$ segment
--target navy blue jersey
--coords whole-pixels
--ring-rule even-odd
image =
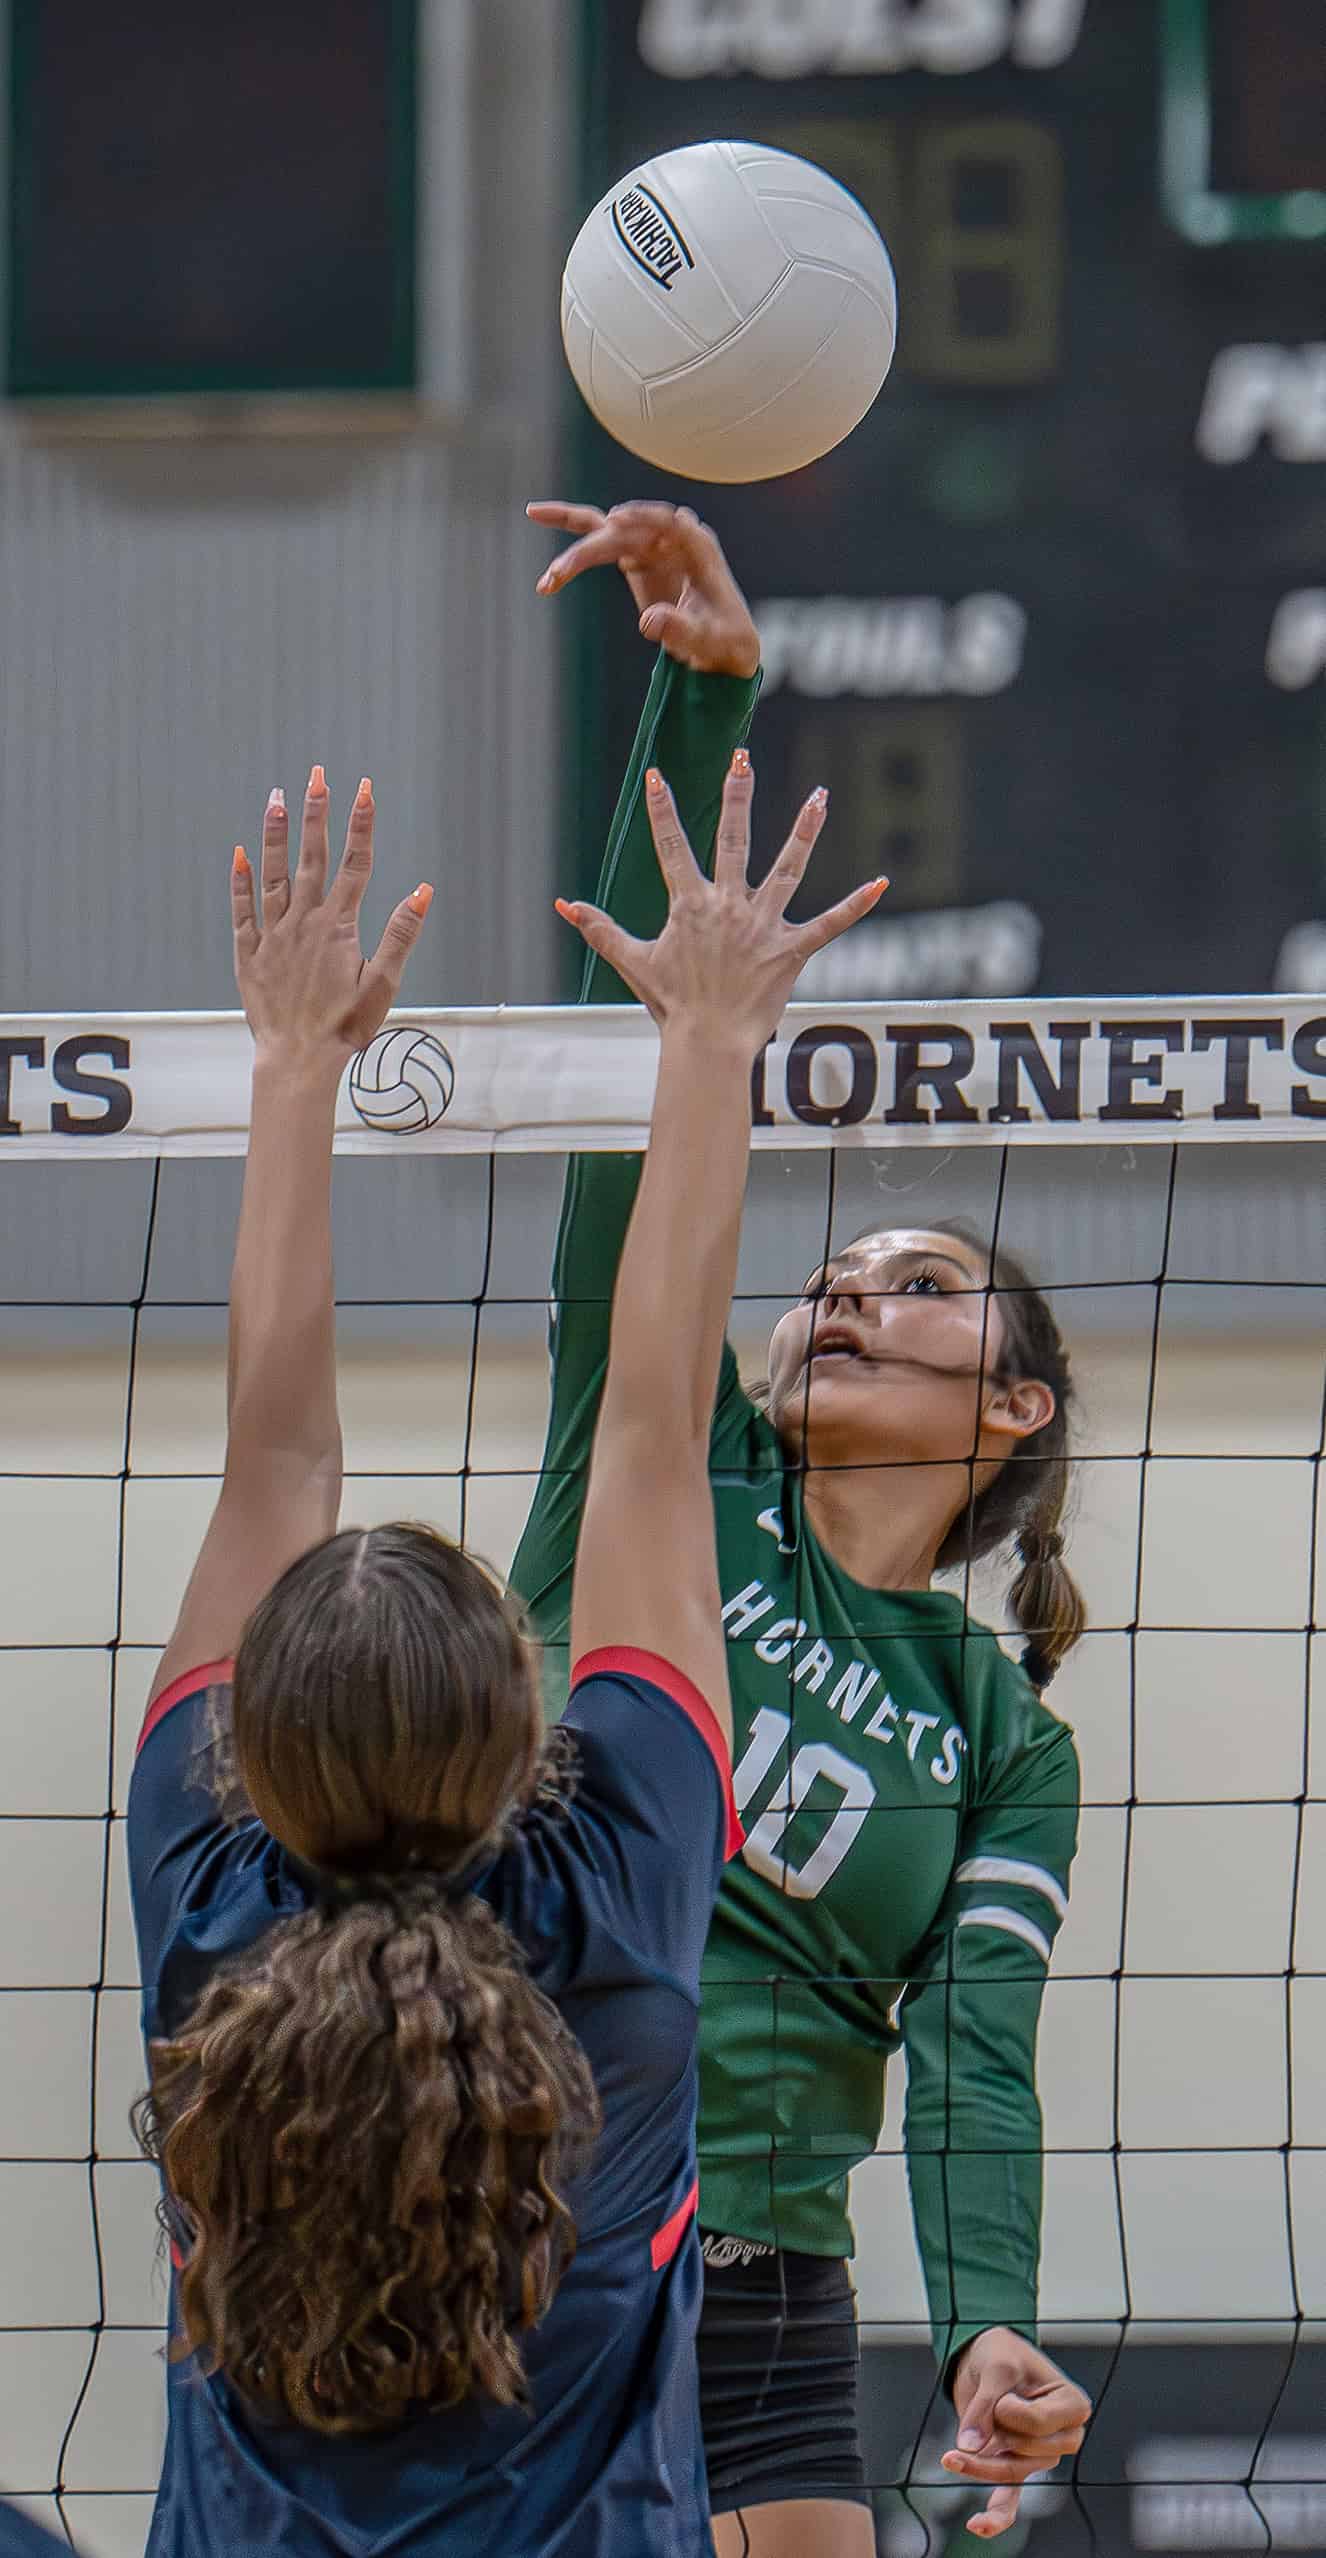
[[[651,1653],[598,1652],[581,1663],[565,1721],[577,1735],[578,1779],[569,1803],[533,1810],[475,1888],[523,1946],[532,1979],[557,2005],[586,2052],[602,2101],[604,2128],[589,2169],[568,2190],[579,2250],[542,2325],[523,2340],[530,2401],[522,2411],[479,2398],[422,2416],[391,2436],[333,2438],[270,2422],[190,2358],[169,2366],[167,2443],[147,2558],[443,2558],[701,2558],[711,2547],[699,2430],[694,2341],[703,2276],[696,2233],[695,2058],[700,1963],[724,1856],[739,1839],[725,1747],[711,1712],[690,1682]],[[230,1675],[217,1663],[174,1683],[148,1710],[130,1796],[127,1834],[147,2040],[179,2030],[216,1965],[307,1904],[307,1893],[281,1848],[255,1819],[227,1825],[216,1800],[209,1690]]]
[[[8,2503],[0,2500],[0,2558],[61,2558],[69,2558],[68,2543],[55,2538],[30,2518]]]

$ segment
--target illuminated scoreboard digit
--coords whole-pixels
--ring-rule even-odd
[[[833,815],[811,894],[824,899],[876,868],[895,882],[881,915],[815,963],[818,992],[862,996],[1326,986],[1326,218],[1326,49],[1318,0],[649,0],[588,0],[582,203],[638,159],[713,134],[762,140],[822,163],[864,202],[889,242],[899,279],[899,353],[880,401],[848,442],[808,471],[748,488],[677,488],[622,453],[584,416],[577,423],[577,488],[605,503],[635,492],[686,494],[717,527],[760,614],[766,675],[755,738],[763,807],[776,816],[815,780],[831,784]],[[616,776],[601,741],[628,735],[642,668],[617,642],[601,592],[583,599],[577,811],[605,822]]]

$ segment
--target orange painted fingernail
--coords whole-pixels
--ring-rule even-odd
[[[272,787],[267,805],[268,814],[273,816],[284,815],[286,811],[286,800],[283,788],[279,785]]]
[[[574,904],[558,896],[553,900],[556,913],[569,922],[574,922],[576,910]]]
[[[428,913],[434,896],[434,890],[431,884],[421,883],[406,901],[412,912],[422,918]]]
[[[822,812],[827,808],[829,794],[827,787],[822,785],[816,787],[809,796],[809,805]]]
[[[360,778],[356,795],[356,806],[366,806],[372,800],[372,778],[366,775]]]
[[[233,852],[232,863],[232,873],[236,876],[247,876],[251,870],[247,855],[243,846],[236,845]]]
[[[654,767],[649,767],[645,777],[647,791],[652,795],[660,795],[664,791],[665,785],[660,771]]]
[[[733,752],[730,769],[733,776],[742,777],[749,775],[751,768],[751,760],[748,750],[743,746],[738,746]]]
[[[311,770],[308,787],[310,795],[325,793],[327,787],[324,769],[320,763],[315,763]]]

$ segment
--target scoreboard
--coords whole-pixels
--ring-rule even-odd
[[[880,401],[847,443],[806,471],[744,489],[669,482],[619,449],[581,411],[568,492],[607,504],[633,493],[682,496],[714,524],[758,613],[767,672],[754,735],[766,851],[803,790],[826,780],[832,813],[810,888],[816,904],[880,869],[894,882],[881,914],[811,965],[804,991],[841,997],[1326,989],[1326,8],[1321,0],[584,0],[581,213],[637,160],[710,135],[761,140],[819,161],[861,198],[888,241],[899,279],[899,350]],[[577,600],[576,843],[601,843],[645,671],[596,589]]]

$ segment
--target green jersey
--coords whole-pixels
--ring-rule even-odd
[[[853,1581],[819,1544],[803,1514],[800,1482],[767,1418],[743,1393],[730,1347],[725,1352],[711,1438],[717,1545],[734,1714],[734,1789],[748,1835],[721,1888],[703,1973],[700,2092],[701,2215],[712,2230],[816,2254],[851,2253],[846,2178],[878,2145],[888,2056],[904,2043],[909,2067],[905,2138],[912,2202],[937,2348],[944,2359],[991,2324],[1034,2333],[1043,2172],[1034,2049],[1044,1982],[1075,1846],[1079,1783],[1073,1740],[986,1630],[948,1592],[875,1591]],[[554,1275],[552,1410],[539,1490],[511,1575],[543,1645],[550,1711],[565,1699],[571,1571],[588,1459],[606,1361],[611,1292],[640,1169],[638,1157],[580,1156],[569,1167]],[[645,765],[664,770],[697,853],[712,844],[723,774],[753,712],[756,684],[690,674],[662,658],[655,674],[614,823],[597,901],[637,935],[659,930],[665,903],[642,801]],[[591,957],[583,991],[592,1000],[626,999],[615,974]]]

